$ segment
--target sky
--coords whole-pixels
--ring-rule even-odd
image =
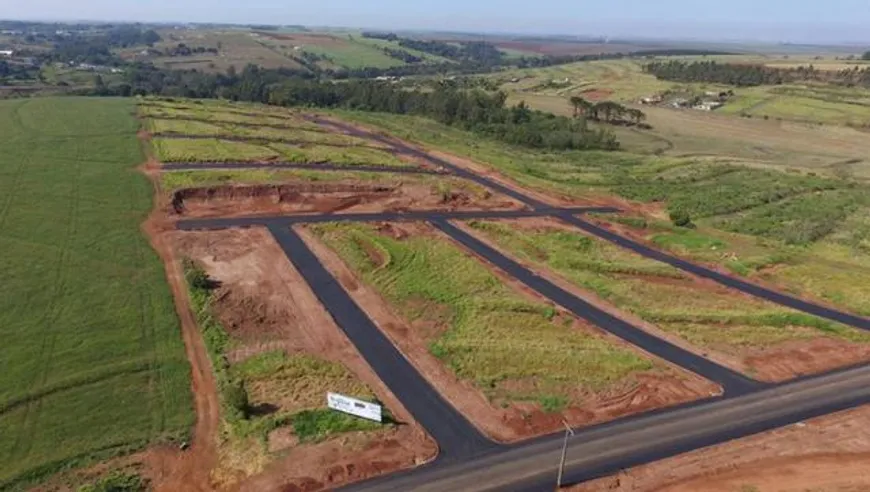
[[[553,34],[674,39],[739,40],[804,43],[825,43],[870,42],[870,0],[595,0],[535,0],[523,2],[512,0],[244,0],[8,0],[0,11],[0,17],[10,19],[47,20],[88,20],[166,22],[206,22],[284,24],[319,26],[363,27],[383,29],[416,29],[535,34]]]

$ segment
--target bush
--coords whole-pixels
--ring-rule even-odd
[[[116,471],[106,476],[91,484],[85,485],[79,488],[77,492],[139,492],[147,490],[146,482],[138,475],[121,473]]]
[[[185,277],[188,284],[192,289],[203,290],[209,290],[212,288],[213,284],[205,270],[191,260],[189,259],[184,259],[184,265]]]
[[[692,222],[689,213],[683,210],[676,210],[670,212],[670,219],[673,224],[678,227],[692,227]]]

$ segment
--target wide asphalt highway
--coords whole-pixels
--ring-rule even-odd
[[[870,367],[861,367],[775,386],[737,397],[709,401],[670,410],[625,419],[580,431],[570,438],[563,483],[576,483],[616,473],[623,469],[659,460],[686,452],[792,424],[808,419],[870,403]],[[561,433],[510,447],[492,454],[452,464],[438,462],[416,469],[349,485],[341,490],[356,491],[549,491],[554,490],[563,437]]]
[[[761,384],[734,371],[672,344],[594,306],[546,280],[469,234],[444,220],[433,220],[432,224],[457,242],[553,302],[565,308],[575,315],[648,352],[721,385],[724,389],[727,395],[738,395],[758,388]]]
[[[289,259],[304,278],[321,303],[380,378],[411,414],[436,441],[440,450],[437,462],[451,462],[485,454],[498,448],[497,444],[486,438],[461,414],[444,399],[399,351],[371,320],[321,263],[296,232],[286,226],[269,226],[270,231]]]

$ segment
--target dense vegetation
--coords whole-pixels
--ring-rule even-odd
[[[329,108],[340,108],[425,116],[449,125],[456,126],[506,142],[534,148],[567,149],[617,149],[619,145],[612,133],[587,128],[585,120],[568,118],[529,109],[524,103],[508,108],[504,93],[492,94],[477,90],[467,91],[445,86],[432,91],[406,90],[385,82],[356,80],[339,83],[300,77],[298,73],[284,70],[264,70],[250,64],[240,74],[231,69],[227,74],[210,75],[197,72],[166,72],[143,66],[127,73],[127,83],[113,88],[103,86],[95,89],[98,95],[144,95],[149,94],[204,98],[222,98],[238,101],[250,101],[282,106],[299,106]]]
[[[644,66],[644,71],[664,80],[684,82],[703,82],[718,83],[741,86],[776,85],[787,83],[815,81],[841,85],[870,87],[870,67],[864,68],[855,67],[838,71],[817,70],[811,65],[792,68],[782,68],[751,64],[718,63],[714,61],[702,61],[690,62],[678,60],[656,61]]]
[[[63,469],[131,451],[155,442],[184,439],[193,421],[188,371],[174,306],[162,265],[139,228],[151,208],[153,189],[146,178],[132,169],[145,160],[136,136],[138,128],[131,99],[35,98],[0,102],[0,139],[5,155],[0,161],[0,223],[0,267],[4,280],[0,287],[0,331],[4,335],[0,355],[0,490],[14,489]]]

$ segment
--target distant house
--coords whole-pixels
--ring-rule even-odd
[[[0,57],[11,57],[14,55],[14,51],[12,50],[0,50]]]

